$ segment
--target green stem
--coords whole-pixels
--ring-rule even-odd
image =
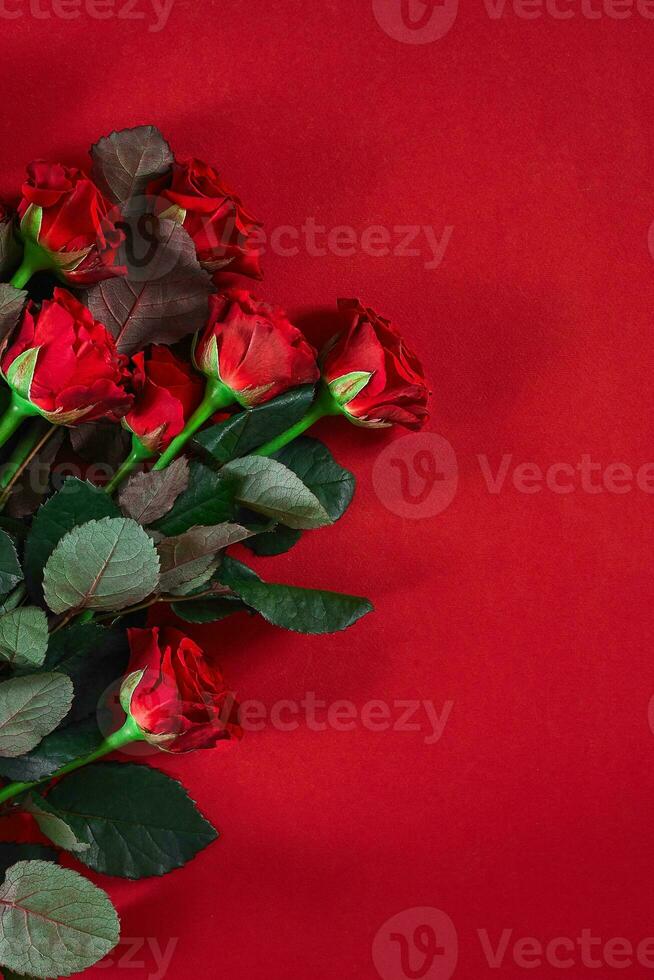
[[[51,263],[48,258],[46,253],[33,242],[28,239],[25,243],[23,259],[19,268],[11,279],[10,284],[16,288],[22,288],[27,285],[31,278],[38,272],[51,267]]]
[[[327,386],[322,386],[315,401],[305,416],[282,433],[252,452],[252,455],[270,456],[275,454],[289,443],[301,435],[322,418],[341,414],[341,408],[333,397]]]
[[[191,417],[180,434],[173,440],[155,465],[153,470],[163,470],[176,458],[187,442],[214,413],[233,404],[236,400],[233,391],[217,379],[208,379],[203,400],[199,407]]]
[[[110,753],[116,751],[133,742],[143,740],[143,735],[132,717],[128,716],[122,728],[111,735],[93,752],[66,765],[53,774],[42,779],[31,782],[16,782],[10,784],[0,791],[0,805],[42,784],[63,776],[84,766],[96,761]]]
[[[31,403],[24,399],[14,391],[12,391],[11,401],[3,416],[0,419],[0,449],[7,442],[25,419],[36,414],[40,414],[36,408]]]
[[[107,484],[104,489],[107,494],[112,495],[115,491],[139,464],[151,458],[156,454],[145,446],[134,434],[132,440],[132,449],[129,455],[121,465],[112,478]]]

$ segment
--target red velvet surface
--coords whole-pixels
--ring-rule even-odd
[[[424,235],[419,256],[335,255],[265,255],[262,296],[286,305],[314,338],[325,334],[336,297],[357,295],[396,321],[423,358],[435,392],[430,429],[453,446],[459,478],[456,496],[442,513],[407,516],[391,483],[400,470],[382,463],[381,494],[373,488],[373,467],[392,437],[328,422],[320,430],[339,459],[359,477],[355,503],[338,526],[307,535],[289,555],[256,563],[271,579],[370,595],[377,611],[342,635],[307,639],[246,618],[193,631],[219,657],[240,698],[274,702],[314,695],[328,703],[415,700],[454,704],[440,742],[425,744],[430,725],[417,732],[312,730],[280,731],[269,725],[231,752],[156,762],[182,779],[223,837],[191,865],[165,878],[134,883],[103,879],[120,910],[124,936],[177,942],[168,978],[231,977],[246,980],[376,978],[371,944],[384,922],[402,911],[431,906],[448,914],[458,932],[458,977],[524,976],[511,945],[522,937],[623,937],[635,945],[652,934],[654,739],[647,720],[652,693],[652,496],[636,485],[618,494],[614,462],[637,469],[654,459],[651,395],[654,274],[647,233],[654,217],[651,65],[654,23],[640,15],[591,18],[573,3],[571,19],[489,16],[481,2],[464,4],[450,32],[429,44],[402,43],[381,28],[369,0],[300,3],[295,0],[177,0],[165,30],[150,33],[144,21],[22,18],[3,21],[2,193],[18,188],[25,163],[40,155],[73,162],[96,137],[115,128],[155,121],[181,154],[195,154],[217,165],[268,229],[314,220],[327,228],[418,225],[453,229],[442,263],[431,270]],[[593,493],[578,471],[572,492],[522,492],[512,479],[514,465],[583,464],[584,455],[597,465]],[[89,975],[107,979],[157,976],[153,953],[135,954]],[[545,963],[536,976],[614,975],[600,946],[592,947],[604,971],[582,964],[579,947],[568,970]],[[501,971],[490,970],[477,931],[497,946],[504,928],[513,931]],[[440,931],[445,947],[427,977],[446,980],[453,966],[452,937]],[[500,493],[489,492],[479,455],[495,474],[506,453],[512,461]],[[390,980],[407,975],[391,958],[400,945],[381,934]],[[409,940],[426,914],[410,913],[403,928]],[[453,460],[440,458],[449,474],[439,486],[453,488]],[[644,977],[652,971],[634,963],[622,975]],[[398,457],[411,464],[419,447],[405,445]]]

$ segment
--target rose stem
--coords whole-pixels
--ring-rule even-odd
[[[320,390],[317,398],[309,410],[303,418],[285,431],[260,447],[253,451],[252,455],[269,456],[273,455],[299,436],[321,419],[325,417],[341,414],[341,410],[327,387],[323,386]]]
[[[31,782],[13,782],[0,791],[0,806],[9,800],[32,789],[37,786],[65,775],[97,760],[112,752],[116,751],[133,742],[143,740],[143,734],[132,717],[128,716],[122,728],[106,738],[95,751],[64,766],[54,773],[42,779]]]
[[[188,421],[180,434],[173,440],[155,465],[153,470],[163,470],[173,461],[188,441],[203,424],[216,412],[233,404],[235,400],[234,392],[217,379],[208,379],[203,400],[198,408]]]
[[[14,391],[12,391],[11,401],[3,416],[0,419],[0,449],[7,442],[25,419],[35,414],[39,414],[38,410],[31,403],[24,399]]]
[[[19,289],[24,287],[36,273],[43,270],[52,267],[44,253],[40,248],[28,240],[25,245],[22,263],[10,281],[10,285]]]
[[[44,431],[41,421],[36,421],[30,429],[17,445],[10,458],[4,466],[0,480],[0,511],[4,507],[16,482],[25,469],[54,433],[56,428],[53,424]]]
[[[130,474],[136,466],[152,457],[155,454],[150,450],[133,434],[131,452],[121,465],[112,478],[105,486],[104,491],[111,496],[115,491]]]

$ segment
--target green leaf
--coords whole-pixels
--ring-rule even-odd
[[[57,545],[67,532],[80,525],[92,520],[99,520],[106,517],[119,517],[120,512],[117,506],[105,492],[88,482],[71,477],[66,479],[60,490],[49,499],[39,510],[35,517],[26,543],[25,554],[25,567],[27,583],[33,596],[39,599],[43,598],[41,586],[45,565]]]
[[[89,844],[89,850],[79,855],[79,859],[91,869],[107,874],[133,879],[165,874],[183,865],[217,838],[217,832],[200,814],[182,786],[160,771],[144,766],[120,763],[104,763],[86,767],[62,779],[49,794],[48,801],[71,828],[78,839]]]
[[[229,521],[234,517],[235,507],[232,489],[229,483],[223,480],[222,475],[198,461],[191,463],[189,487],[178,499],[170,511],[163,519],[156,522],[155,528],[166,535],[179,535],[195,525],[209,526]]]
[[[96,750],[104,740],[94,716],[60,728],[45,737],[34,750],[17,758],[0,758],[0,775],[13,781],[30,782],[40,780],[52,775],[65,765]]]
[[[304,417],[314,400],[315,388],[311,385],[305,385],[289,391],[265,404],[238,414],[200,432],[193,440],[193,446],[212,460],[220,464],[226,463],[240,456],[244,456],[283,432]]]
[[[43,665],[48,644],[48,623],[46,614],[42,609],[35,607],[20,607],[0,616],[0,660],[6,660],[17,668],[33,668]]]
[[[61,613],[69,609],[120,610],[143,600],[154,592],[157,587],[159,575],[159,560],[152,540],[136,522],[123,518],[106,518],[84,524],[67,533],[55,548],[46,565],[43,584],[45,599],[52,612]]]
[[[248,611],[248,607],[239,599],[235,596],[209,596],[193,601],[188,601],[173,603],[171,607],[175,614],[183,621],[196,624],[203,624],[221,621],[238,612]]]
[[[38,745],[42,738],[54,730],[70,710],[73,696],[73,685],[69,678],[62,674],[54,673],[43,673],[14,678],[0,683],[0,756],[12,758],[25,754]]]
[[[10,591],[23,579],[23,575],[14,544],[10,536],[4,531],[0,531],[0,595]]]
[[[77,839],[72,829],[59,815],[55,809],[51,807],[47,800],[34,793],[23,805],[25,810],[33,816],[41,832],[45,836],[56,846],[65,850],[78,854],[89,849],[88,844]]]
[[[0,880],[4,878],[7,870],[13,865],[22,860],[39,860],[56,862],[58,856],[56,851],[49,847],[37,844],[32,844],[8,842],[0,842]]]
[[[124,514],[143,525],[148,525],[164,516],[172,507],[178,496],[188,488],[190,473],[187,457],[179,457],[162,471],[153,470],[134,474],[119,493],[119,504]]]
[[[252,570],[228,557],[224,557],[218,578],[247,604],[274,625],[302,634],[325,634],[344,630],[373,610],[372,603],[363,598],[320,590],[314,590],[263,582]]]
[[[45,861],[21,861],[8,870],[4,883],[0,888],[0,965],[16,972],[40,978],[67,976],[87,969],[106,956],[117,944],[119,937],[119,923],[117,915],[107,895],[76,872]]]
[[[51,637],[44,668],[66,674],[72,680],[75,690],[73,704],[66,724],[75,722],[97,712],[102,697],[113,682],[124,674],[129,658],[129,649],[126,632],[120,629],[110,629],[94,623],[74,623],[56,633]]]
[[[185,595],[207,583],[218,566],[221,552],[228,547],[249,537],[251,532],[237,524],[224,523],[211,527],[198,526],[190,529],[179,536],[164,539],[157,546],[161,561],[160,591],[165,594]]]
[[[280,555],[290,550],[301,538],[303,532],[280,525],[272,529],[258,534],[253,538],[245,542],[245,546],[258,556],[267,557]]]
[[[224,466],[221,472],[223,479],[230,484],[236,501],[249,509],[274,519],[290,527],[298,529],[314,529],[332,523],[329,515],[318,499],[293,472],[276,460],[257,456],[251,456],[230,462]]]
[[[355,476],[336,462],[328,448],[318,440],[305,437],[300,437],[285,447],[275,457],[298,476],[319,500],[333,521],[342,517],[352,501],[355,489]]]

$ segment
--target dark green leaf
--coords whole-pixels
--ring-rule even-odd
[[[46,778],[76,759],[89,754],[99,747],[104,738],[96,725],[95,716],[57,730],[46,736],[34,750],[18,758],[0,759],[0,775],[13,781],[29,782]]]
[[[57,861],[57,852],[50,848],[44,845],[8,842],[0,842],[0,881],[3,879],[9,867],[20,861],[31,860]]]
[[[314,590],[263,582],[252,570],[226,556],[218,573],[219,579],[247,604],[274,625],[303,634],[319,634],[332,633],[346,629],[374,608],[368,599],[320,590]]]
[[[179,618],[189,623],[202,624],[221,621],[238,612],[249,611],[247,606],[235,596],[208,596],[196,600],[173,603],[171,608]]]
[[[302,531],[280,525],[268,531],[259,534],[245,543],[246,547],[258,556],[264,556],[268,557],[282,554],[290,550],[301,539]]]
[[[318,440],[305,437],[301,437],[286,446],[274,457],[295,473],[319,500],[333,521],[338,520],[345,512],[351,503],[355,489],[355,476],[336,462],[328,448]]]
[[[10,591],[23,579],[23,575],[14,544],[10,536],[4,531],[0,531],[0,594],[4,594]]]
[[[67,674],[72,681],[75,689],[73,705],[66,724],[71,723],[96,713],[102,696],[113,682],[123,675],[129,659],[129,648],[125,630],[106,628],[94,623],[75,623],[55,633],[51,638],[45,661],[45,668]]]
[[[70,826],[78,839],[89,844],[89,850],[77,855],[81,861],[95,871],[127,878],[140,878],[164,874],[182,866],[218,837],[216,831],[200,814],[182,786],[162,772],[145,766],[117,763],[104,763],[84,768],[64,778],[48,795],[48,802]]]
[[[0,965],[21,974],[27,973],[39,978],[66,976],[83,971],[105,957],[119,940],[119,923],[117,915],[106,894],[78,873],[49,862],[37,861],[20,861],[7,871],[4,883],[0,888]]]
[[[195,461],[190,466],[190,479],[188,488],[176,501],[169,513],[155,524],[156,529],[168,536],[179,535],[194,526],[219,524],[231,520],[235,510],[232,486],[222,479],[221,475],[202,463]]]
[[[35,793],[29,795],[23,806],[25,810],[33,816],[42,834],[58,847],[76,854],[88,850],[88,844],[78,839],[72,829],[53,807],[48,803],[47,799]]]
[[[281,433],[300,420],[307,412],[313,401],[315,390],[313,385],[305,385],[294,389],[254,409],[242,412],[199,433],[193,441],[193,446],[219,464],[223,464],[241,456],[245,456]]]
[[[314,529],[331,523],[330,517],[318,499],[292,471],[276,460],[259,456],[250,456],[227,463],[220,472],[224,481],[230,484],[235,500],[242,506],[296,529]]]
[[[25,567],[28,586],[35,598],[42,598],[42,588],[43,572],[48,559],[63,536],[74,528],[91,520],[98,520],[105,517],[116,517],[120,515],[119,509],[109,496],[100,489],[87,482],[71,477],[66,480],[60,490],[49,499],[39,510],[35,517],[27,540],[25,552]]]

